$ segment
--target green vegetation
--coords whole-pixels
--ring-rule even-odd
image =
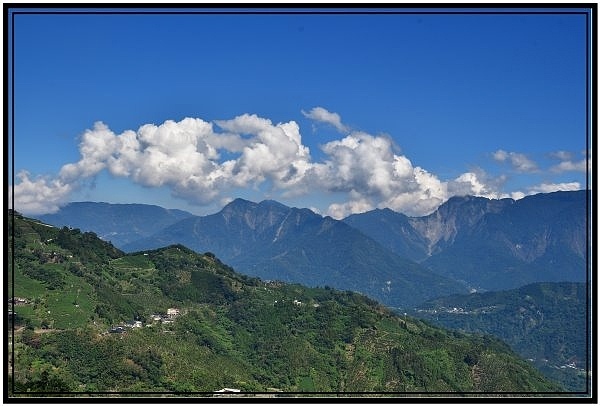
[[[586,391],[586,337],[592,333],[587,330],[586,317],[587,295],[585,283],[563,282],[561,283],[535,283],[514,290],[451,296],[430,301],[422,305],[415,315],[432,321],[441,326],[461,331],[491,334],[505,341],[518,353],[534,365],[547,376],[559,382],[570,391]]]
[[[447,331],[410,317],[399,317],[383,306],[357,293],[263,281],[238,274],[211,254],[199,255],[180,245],[127,255],[89,233],[50,227],[17,215],[9,231],[14,233],[14,294],[15,300],[10,339],[15,351],[9,368],[11,397],[39,394],[106,392],[212,392],[225,388],[234,388],[246,392],[476,392],[482,394],[490,392],[557,392],[563,389],[548,381],[500,341],[484,336]],[[142,326],[133,328],[137,320]]]

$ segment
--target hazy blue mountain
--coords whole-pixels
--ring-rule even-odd
[[[438,276],[414,262],[396,255],[359,231],[340,221],[318,215],[307,209],[291,208],[273,201],[257,203],[236,199],[216,214],[185,219],[162,230],[154,236],[128,244],[123,249],[130,251],[156,248],[178,242],[199,252],[212,252],[242,273],[267,279],[298,282],[311,286],[327,286],[364,293],[390,306],[400,307],[419,303],[424,298],[432,298],[448,294],[467,291],[463,286],[447,278]]]
[[[531,196],[518,200],[496,213],[488,213],[471,227],[457,235],[452,245],[427,259],[423,264],[433,270],[459,280],[463,280],[476,287],[491,290],[515,288],[529,283],[546,281],[551,282],[567,281],[578,282],[586,282],[586,191],[577,192],[558,192]]]
[[[516,201],[511,199],[494,200],[478,197],[453,197],[428,216],[412,218],[387,210],[378,210],[351,216],[343,220],[381,244],[399,254],[413,259],[435,272],[463,282],[472,287],[482,290],[496,290],[514,288],[530,283],[545,281],[565,281],[582,282],[586,280],[586,191],[574,191],[532,195]]]
[[[421,261],[427,258],[427,255],[429,242],[424,234],[415,229],[411,223],[411,218],[405,215],[387,208],[385,209],[377,209],[364,213],[351,215],[342,221],[357,229],[372,238],[383,246],[402,256],[417,261]]]
[[[67,226],[85,231],[93,231],[101,238],[111,242],[118,248],[130,242],[147,237],[182,219],[192,216],[192,214],[181,210],[173,209],[165,209],[159,206],[142,204],[114,204],[98,202],[73,202],[64,206],[56,213],[38,216],[40,220],[59,227]]]
[[[71,203],[55,215],[41,216],[43,221],[59,226],[65,225],[95,232],[127,252],[181,243],[199,252],[212,252],[242,272],[264,278],[339,288],[363,292],[391,306],[406,306],[429,298],[460,292],[460,285],[482,291],[508,289],[543,281],[567,281],[582,282],[586,280],[586,191],[535,194],[516,201],[511,199],[493,200],[473,196],[453,197],[428,216],[410,217],[386,209],[350,216],[342,222],[318,215],[307,209],[291,208],[274,201],[252,202],[237,198],[216,214],[200,217],[180,211],[145,205],[112,205],[104,203]]]
[[[559,381],[571,391],[585,391],[585,378],[586,360],[590,360],[586,348],[586,338],[590,337],[591,332],[586,322],[586,311],[588,304],[586,284],[565,282],[563,283],[539,283],[527,285],[518,289],[494,292],[477,293],[468,295],[455,295],[430,301],[419,306],[415,313],[417,317],[427,319],[441,326],[466,332],[486,333],[494,335],[506,342],[517,352],[535,365],[549,377]]]

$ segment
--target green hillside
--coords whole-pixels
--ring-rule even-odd
[[[12,300],[8,311],[13,311],[9,342],[15,349],[9,352],[9,396],[27,396],[27,391],[36,394],[106,392],[213,392],[226,388],[249,392],[375,392],[510,393],[556,392],[562,389],[547,380],[500,341],[483,335],[471,335],[447,331],[410,317],[398,317],[384,307],[357,293],[263,281],[238,274],[211,254],[199,255],[180,245],[126,255],[92,234],[66,228],[59,229],[16,215],[13,222],[9,217],[9,236],[14,231],[14,253],[9,239],[9,296]]]
[[[429,320],[440,326],[461,331],[491,334],[502,339],[524,358],[528,360],[547,376],[559,382],[571,391],[586,391],[586,370],[589,359],[586,338],[591,335],[586,319],[586,311],[588,304],[586,284],[570,282],[554,283],[545,282],[532,284],[513,290],[450,296],[429,301],[421,305],[414,315]]]

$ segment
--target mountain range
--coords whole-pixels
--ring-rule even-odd
[[[47,223],[61,227],[65,226],[95,232],[100,238],[112,242],[115,246],[120,247],[143,238],[153,235],[166,227],[186,218],[192,217],[192,214],[182,210],[174,209],[165,209],[159,206],[143,204],[115,204],[100,202],[72,202],[64,206],[56,213],[40,215],[39,219]]]
[[[220,396],[222,391],[237,396],[251,396],[256,392],[285,397],[287,392],[317,392],[339,397],[339,392],[369,396],[390,396],[398,393],[439,396],[469,393],[485,396],[531,395],[540,392],[559,394],[564,389],[543,376],[500,341],[490,336],[449,331],[405,315],[400,316],[365,296],[356,293],[259,280],[238,273],[210,253],[199,254],[179,244],[127,255],[91,233],[65,227],[57,228],[17,214],[9,218],[9,283],[11,291],[7,334],[13,351],[7,351],[8,377],[7,391],[11,397],[60,397],[78,395],[143,396],[169,395]]]
[[[64,225],[67,217],[71,226],[96,232],[127,252],[156,248],[172,244],[182,244],[200,253],[211,252],[243,273],[269,280],[279,280],[362,292],[392,307],[410,307],[432,298],[458,293],[516,288],[532,282],[555,281],[586,282],[588,194],[584,191],[532,195],[519,200],[505,199],[498,200],[469,196],[451,198],[430,215],[419,217],[409,217],[388,209],[378,210],[353,215],[341,220],[321,216],[307,209],[291,208],[271,200],[255,203],[240,199],[234,200],[217,213],[205,216],[193,216],[188,213],[163,210],[160,215],[144,219],[138,205],[128,207],[119,205],[108,217],[112,221],[90,221],[91,214],[83,215],[74,210],[83,204],[67,205],[54,215],[41,216],[41,220],[59,226]],[[94,212],[94,203],[86,203],[86,210]],[[102,204],[101,210],[110,210],[110,205]],[[176,215],[186,217],[177,220]]]
[[[162,230],[154,236],[125,245],[125,251],[136,251],[180,243],[198,252],[213,252],[225,262],[241,272],[267,280],[276,280],[301,283],[308,286],[330,286],[339,289],[362,292],[392,307],[413,305],[429,298],[466,291],[459,283],[431,272],[413,261],[396,255],[359,231],[340,221],[318,215],[307,209],[291,208],[274,201],[255,203],[240,199],[236,199],[214,215],[190,218],[176,223]]]
[[[453,197],[428,216],[413,218],[385,209],[349,216],[344,221],[369,236],[395,253],[412,259],[434,272],[464,283],[472,289],[480,291],[509,289],[535,282],[557,282],[562,281],[583,282],[587,280],[586,256],[589,250],[587,239],[588,235],[589,192],[583,190],[532,195],[518,200],[508,199],[497,200],[471,196]]]

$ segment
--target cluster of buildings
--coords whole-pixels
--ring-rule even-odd
[[[152,325],[156,323],[160,323],[165,324],[173,323],[176,318],[180,315],[180,309],[174,308],[168,308],[166,315],[156,314],[152,314],[150,317],[151,322],[145,325],[147,326]],[[133,320],[122,325],[111,327],[108,332],[118,334],[125,333],[127,329],[140,328],[144,326],[143,322],[139,320]]]
[[[8,304],[19,305],[24,305],[30,303],[28,299],[19,297],[13,297],[8,299]]]
[[[153,322],[160,322],[164,324],[172,323],[180,314],[180,310],[176,308],[168,308],[166,314],[167,315],[153,314],[150,316]]]

